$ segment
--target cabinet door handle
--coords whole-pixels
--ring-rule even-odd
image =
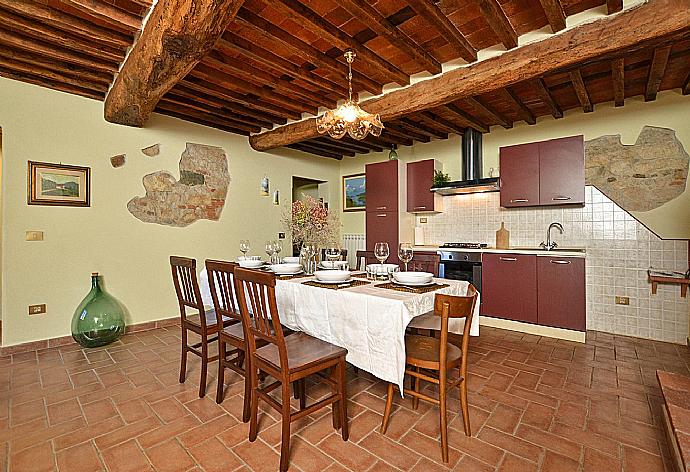
[[[550,263],[557,264],[570,264],[571,262],[572,261],[556,260],[550,260]]]
[[[502,261],[508,261],[510,262],[517,261],[517,258],[504,257],[500,257],[498,258]]]
[[[384,213],[385,214],[378,214],[375,216],[380,217],[385,217],[388,215]]]
[[[510,202],[513,203],[525,203],[529,201],[528,199],[521,198],[519,199],[511,199]]]
[[[375,209],[380,210],[386,210],[387,208],[387,206],[381,206],[383,207],[378,207]]]
[[[556,197],[554,197],[553,196],[552,201],[567,201],[572,199],[572,197],[568,196],[560,196]]]
[[[424,209],[426,209],[426,206],[417,206],[419,207],[414,207],[415,210]]]

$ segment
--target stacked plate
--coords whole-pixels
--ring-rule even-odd
[[[264,263],[259,256],[242,256],[238,258],[239,267],[248,268],[258,268],[264,265]]]
[[[302,272],[302,266],[297,263],[283,263],[281,264],[276,264],[270,265],[270,269],[277,275],[294,275]]]
[[[299,264],[300,260],[300,258],[296,256],[287,256],[289,257],[284,257],[282,262],[284,263]]]
[[[337,269],[344,270],[347,266],[347,261],[321,261],[319,264],[319,268],[326,269]]]
[[[316,280],[321,283],[334,284],[346,283],[352,280],[350,271],[346,270],[318,270],[314,272]]]
[[[392,275],[394,283],[402,285],[413,286],[422,286],[429,285],[433,283],[433,274],[426,272],[394,272]]]

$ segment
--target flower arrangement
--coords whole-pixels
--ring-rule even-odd
[[[284,226],[291,237],[294,244],[313,244],[319,247],[323,247],[338,240],[340,223],[336,215],[328,210],[321,202],[311,196],[303,195],[304,199],[293,202],[291,206],[287,208],[282,218]]]

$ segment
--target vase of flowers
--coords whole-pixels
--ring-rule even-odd
[[[303,199],[295,201],[285,212],[283,216],[283,224],[293,243],[301,248],[308,246],[313,249],[309,251],[311,259],[315,262],[320,252],[320,248],[338,241],[340,225],[339,218],[320,201],[310,196],[303,194]],[[308,264],[306,268],[310,266],[316,264]]]

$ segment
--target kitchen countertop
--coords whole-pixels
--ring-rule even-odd
[[[456,252],[494,253],[500,253],[523,254],[542,256],[561,257],[575,257],[586,258],[586,248],[565,248],[571,250],[560,250],[557,248],[548,252],[540,248],[521,248],[519,247],[507,249],[499,249],[492,247],[488,247],[479,249],[455,248],[441,248],[436,245],[425,245],[421,246],[412,246],[415,251],[433,251]]]

